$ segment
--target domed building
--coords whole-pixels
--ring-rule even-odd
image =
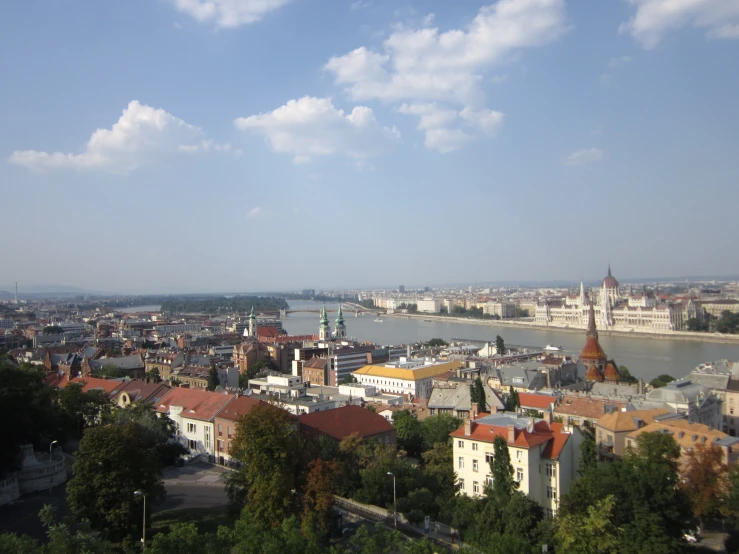
[[[610,264],[608,265],[608,274],[604,279],[601,286],[601,298],[603,303],[607,299],[609,302],[611,307],[615,306],[621,299],[619,284],[615,277],[612,274]]]

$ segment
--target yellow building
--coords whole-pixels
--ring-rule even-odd
[[[381,365],[367,365],[351,373],[360,383],[374,386],[377,390],[390,394],[402,394],[407,395],[414,400],[423,399],[428,399],[431,393],[433,379],[448,372],[455,371],[459,368],[464,367],[464,363],[459,361],[441,362],[435,359],[409,359],[402,356],[399,361]]]

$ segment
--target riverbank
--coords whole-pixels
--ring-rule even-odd
[[[557,331],[581,334],[585,332],[585,327],[558,325],[542,325],[527,321],[515,320],[492,320],[423,314],[385,314],[383,317],[429,320],[434,321],[460,323],[498,327],[514,327],[526,329],[546,331]],[[739,335],[710,334],[706,333],[685,331],[658,332],[634,329],[630,330],[599,330],[599,334],[605,336],[612,336],[663,340],[703,342],[721,344],[730,344],[739,345]]]

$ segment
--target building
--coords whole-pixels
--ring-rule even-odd
[[[734,313],[739,312],[739,300],[733,299],[719,299],[715,300],[703,300],[699,301],[700,305],[705,311],[705,312],[713,317],[720,318],[724,311],[728,311]]]
[[[175,377],[182,384],[192,388],[207,389],[211,371],[211,367],[186,365],[176,373]],[[218,385],[225,388],[231,388],[236,389],[239,385],[239,371],[237,367],[217,364],[215,369],[218,380]]]
[[[515,479],[519,484],[519,490],[543,506],[547,516],[555,516],[560,497],[568,491],[571,483],[576,477],[580,462],[580,444],[582,440],[579,430],[575,429],[570,433],[564,431],[562,424],[531,418],[522,418],[510,413],[501,413],[463,422],[463,426],[450,434],[453,442],[453,462],[460,494],[471,496],[483,496],[486,485],[492,484],[492,471],[490,466],[494,455],[493,442],[498,435],[506,440],[511,462],[515,472]]]
[[[322,357],[316,357],[302,363],[302,378],[304,382],[314,385],[329,385],[330,366],[328,358]]]
[[[438,381],[434,385],[427,404],[429,415],[447,414],[462,419],[470,419],[473,415],[473,407],[471,401],[470,383],[448,380],[442,384]],[[486,403],[485,410],[494,413],[503,409],[504,405],[500,398],[486,383],[482,383],[485,391]]]
[[[602,329],[637,329],[657,331],[672,331],[685,329],[686,322],[685,315],[695,308],[678,302],[662,302],[657,292],[649,293],[644,289],[642,293],[624,295],[609,266],[607,275],[604,279],[598,292],[586,293],[581,282],[579,294],[569,295],[561,299],[546,299],[536,304],[534,322],[539,325],[564,324],[572,326],[585,325],[588,320],[588,310],[590,305],[594,305],[597,324]]]
[[[329,381],[328,385],[337,386],[343,381],[349,378],[353,372],[363,367],[372,362],[371,355],[374,349],[372,346],[362,346],[352,344],[333,347],[332,345],[328,350],[328,355],[331,362]]]
[[[397,439],[395,427],[382,416],[359,406],[346,406],[338,408],[299,416],[300,427],[310,433],[320,434],[331,438],[340,441],[353,434],[357,434],[365,440],[374,440],[384,444],[396,445]]]
[[[417,311],[423,313],[436,313],[440,312],[441,308],[442,301],[440,299],[432,298],[424,298],[416,301],[417,307]]]
[[[626,437],[632,432],[652,423],[659,418],[676,418],[667,408],[659,408],[655,409],[626,411],[625,409],[619,410],[612,410],[598,419],[594,425],[595,439],[600,457],[610,459],[623,456],[626,449]]]
[[[119,407],[124,408],[132,403],[143,402],[156,405],[162,397],[170,391],[170,387],[163,383],[158,383],[147,380],[134,379],[123,383],[123,385],[115,389],[111,398],[112,402]]]
[[[353,372],[352,375],[362,384],[374,385],[378,389],[385,393],[398,394],[403,394],[414,400],[428,399],[431,393],[433,378],[463,366],[463,362],[454,361],[450,362],[440,362],[435,359],[428,358],[420,359],[409,359],[403,356],[399,361],[380,365],[367,365]]]
[[[261,400],[247,396],[240,395],[232,398],[217,413],[214,419],[215,435],[215,462],[222,465],[231,465],[231,443],[236,434],[236,430],[239,419],[244,415],[248,413],[256,406],[262,403]]]
[[[148,356],[145,360],[145,368],[147,372],[154,370],[158,371],[160,378],[164,381],[169,381],[173,373],[178,371],[185,364],[185,356],[183,352],[179,351],[158,351],[157,353]]]
[[[127,356],[93,359],[86,358],[82,361],[81,368],[82,375],[93,375],[103,370],[103,368],[111,367],[116,369],[128,377],[136,379],[141,379],[145,378],[146,366],[141,354],[134,354]]]
[[[694,383],[689,379],[681,379],[672,382],[663,387],[654,389],[646,395],[646,401],[652,403],[661,403],[672,411],[685,416],[690,423],[701,423],[715,429],[723,429],[723,413],[722,400],[707,387]]]
[[[214,461],[216,447],[214,421],[216,415],[235,395],[204,391],[204,390],[178,387],[171,390],[154,406],[157,412],[168,417],[175,423],[177,440],[187,448],[191,456],[206,455],[210,461]]]
[[[319,340],[324,341],[330,340],[331,336],[331,332],[328,320],[325,304],[322,309],[320,317],[319,336]]]
[[[342,311],[341,304],[339,304],[336,322],[335,323],[335,330],[334,334],[336,339],[342,339],[346,338],[346,327]]]
[[[620,410],[626,407],[626,401],[615,401],[570,395],[566,395],[554,409],[554,417],[560,418],[564,423],[566,428],[579,427],[586,425],[594,426],[597,421],[605,414]]]
[[[605,382],[617,384],[621,381],[621,376],[614,359],[609,361],[600,344],[595,318],[595,312],[592,301],[589,308],[588,326],[586,333],[586,342],[580,354],[579,359],[580,364],[586,368],[585,377],[586,381],[601,383]],[[610,288],[606,290],[613,291]]]

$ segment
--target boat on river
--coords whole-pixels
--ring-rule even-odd
[[[562,351],[562,347],[560,346],[553,345],[547,344],[544,348],[544,350],[549,351]]]

